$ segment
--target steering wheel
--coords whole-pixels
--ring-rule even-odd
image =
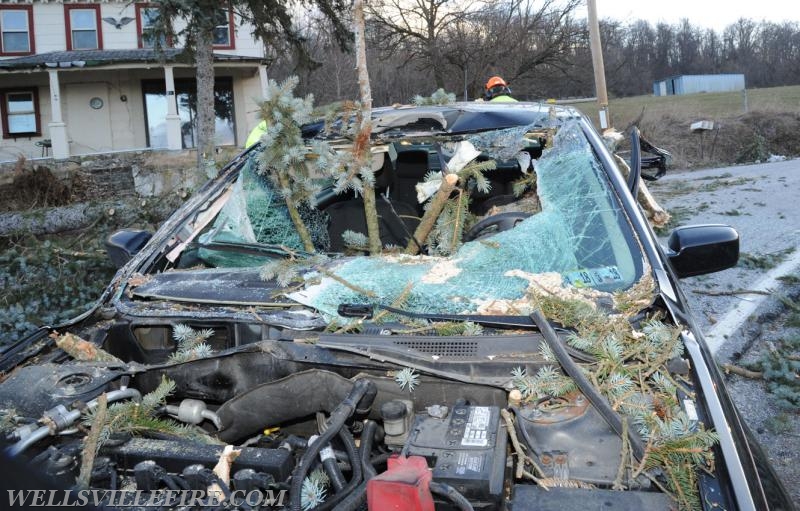
[[[497,233],[511,229],[524,220],[533,215],[531,213],[523,212],[504,212],[487,217],[472,226],[464,236],[464,241],[472,241],[483,237],[487,237]],[[496,229],[490,232],[485,232],[492,227],[496,227]]]

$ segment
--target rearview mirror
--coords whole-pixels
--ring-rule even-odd
[[[733,267],[737,264],[739,255],[739,236],[736,230],[729,226],[723,225],[699,225],[676,228],[671,234],[667,242],[669,250],[668,255],[669,260],[679,278],[694,276],[717,272]]]
[[[126,264],[133,256],[145,246],[152,236],[152,233],[143,230],[123,229],[108,236],[105,242],[106,251],[109,257],[116,268],[120,268]]]

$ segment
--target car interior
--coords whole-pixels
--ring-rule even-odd
[[[408,144],[394,143],[391,150],[385,153],[383,166],[376,173],[375,188],[378,195],[377,208],[380,222],[382,245],[405,245],[424,214],[425,206],[418,201],[416,186],[425,180],[426,174],[442,170],[437,150],[431,144]],[[342,236],[345,230],[366,233],[366,218],[364,214],[363,201],[353,193],[338,194],[330,187],[323,190],[318,196],[317,207],[329,215],[328,231],[331,252],[341,252],[346,248]],[[513,190],[513,183],[524,176],[517,160],[497,161],[497,167],[484,173],[491,186],[485,193],[473,188],[470,192],[470,212],[479,217],[487,215],[493,207],[509,204],[516,200]],[[533,145],[525,149],[533,159],[538,158],[542,151],[541,145]],[[481,155],[478,160],[488,160],[489,156]]]

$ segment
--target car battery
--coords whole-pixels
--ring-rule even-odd
[[[507,435],[500,418],[499,407],[456,405],[446,415],[440,412],[446,407],[436,407],[436,414],[422,413],[416,416],[403,452],[407,456],[424,456],[433,472],[433,480],[451,485],[470,501],[484,503],[475,508],[498,506],[502,498],[506,463]]]

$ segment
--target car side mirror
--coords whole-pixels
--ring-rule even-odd
[[[150,232],[143,230],[123,229],[108,236],[105,242],[106,251],[109,257],[116,268],[120,268],[126,264],[131,258],[145,246],[152,236]]]
[[[739,236],[737,231],[730,226],[722,225],[697,225],[677,228],[670,235],[667,242],[669,250],[668,258],[679,278],[701,275],[720,271],[733,267],[737,264],[739,255]]]

